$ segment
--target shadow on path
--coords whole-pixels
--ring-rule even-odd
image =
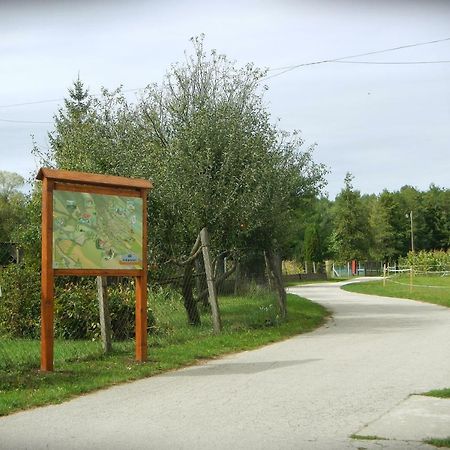
[[[166,374],[167,377],[181,377],[204,376],[224,376],[236,374],[253,374],[265,371],[304,364],[322,360],[320,359],[305,359],[303,360],[277,361],[258,362],[240,363],[221,363],[217,364],[213,363],[203,366],[190,368],[186,370]]]

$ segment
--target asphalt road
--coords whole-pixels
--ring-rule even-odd
[[[291,288],[290,291],[322,304],[333,311],[333,319],[319,330],[256,350],[237,354],[201,365],[93,393],[62,404],[40,408],[0,418],[0,449],[248,449],[299,449],[324,450],[389,448],[398,450],[431,448],[415,439],[363,441],[350,438],[400,405],[412,394],[450,386],[450,310],[438,306],[411,301],[368,296],[341,291],[335,283]]]

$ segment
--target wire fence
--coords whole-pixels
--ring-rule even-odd
[[[394,265],[396,266],[385,265],[383,272],[383,284],[385,286],[387,282],[409,287],[411,292],[415,288],[441,289],[450,290],[450,267],[443,265],[431,268],[439,270],[430,270],[430,268],[426,266],[416,266]]]

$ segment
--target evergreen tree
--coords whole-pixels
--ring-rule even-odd
[[[312,262],[318,262],[322,261],[321,243],[317,225],[313,223],[307,227],[305,232],[304,247],[304,257],[305,261]]]
[[[334,223],[333,240],[335,255],[338,260],[343,261],[348,261],[354,259],[365,259],[368,255],[370,241],[368,217],[368,212],[364,206],[359,191],[354,190],[352,183],[353,177],[350,173],[347,173],[344,182],[344,187],[336,198],[334,209]]]

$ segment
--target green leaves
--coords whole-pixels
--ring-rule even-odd
[[[160,261],[187,253],[200,229],[206,225],[210,231],[213,247],[219,251],[232,248],[263,247],[272,242],[282,242],[293,207],[300,197],[317,192],[324,183],[325,168],[312,161],[312,148],[301,151],[302,140],[299,135],[282,132],[270,123],[270,116],[264,104],[260,80],[266,73],[251,64],[240,67],[215,51],[206,52],[202,36],[192,39],[193,51],[186,54],[184,62],[171,65],[161,85],[149,85],[135,104],[127,102],[120,89],[110,92],[104,89],[100,98],[91,97],[80,80],[76,80],[63,107],[55,117],[55,130],[50,136],[50,158],[59,168],[154,179],[155,188],[150,195],[150,257]]]

